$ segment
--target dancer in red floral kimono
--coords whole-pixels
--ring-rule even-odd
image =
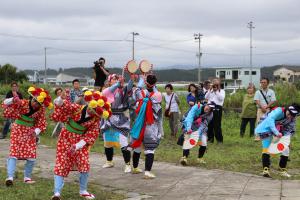
[[[87,199],[93,199],[96,197],[87,191],[88,176],[90,167],[89,160],[89,148],[93,145],[99,134],[99,125],[101,118],[107,119],[111,114],[110,104],[106,102],[107,100],[105,97],[100,95],[100,92],[96,92],[86,91],[84,95],[84,99],[89,105],[84,105],[74,104],[64,98],[66,98],[66,94],[64,93],[54,101],[55,109],[51,117],[55,121],[60,122],[64,122],[65,126],[60,133],[57,145],[56,162],[54,170],[54,196],[52,196],[52,200],[60,200],[61,191],[64,184],[64,177],[68,176],[69,172],[75,170],[80,172],[79,182],[80,186],[79,195]]]
[[[7,160],[7,172],[8,176],[5,182],[7,186],[12,186],[15,173],[16,165],[17,160],[26,160],[24,172],[24,183],[30,184],[35,183],[31,178],[33,168],[35,163],[36,157],[36,152],[37,144],[36,139],[38,135],[46,129],[45,107],[51,108],[53,106],[51,102],[51,98],[48,92],[42,88],[29,87],[28,92],[30,95],[29,100],[25,99],[20,100],[18,96],[10,98],[4,100],[2,106],[4,109],[4,117],[9,118],[16,119],[12,126],[10,140],[10,152],[9,157]]]

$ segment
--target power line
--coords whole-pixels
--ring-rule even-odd
[[[48,37],[40,36],[28,35],[14,34],[0,33],[0,36],[8,37],[19,38],[33,39],[44,40],[61,41],[70,41],[87,42],[124,42],[124,41],[128,42],[128,40],[124,39],[87,39],[69,38],[64,38]]]
[[[110,54],[121,53],[125,53],[130,52],[130,50],[116,51],[107,52],[91,51],[86,51],[70,49],[66,49],[53,47],[47,47],[47,55],[53,55],[62,54],[58,52],[61,52],[79,54]],[[36,50],[32,51],[17,53],[0,53],[1,56],[29,56],[33,55],[34,56],[43,55],[44,53],[44,49],[39,49],[41,50]],[[56,50],[56,52],[50,51],[51,50]],[[36,54],[37,53],[39,54]]]
[[[110,54],[121,53],[130,52],[129,48],[128,50],[112,51],[105,52],[93,51],[88,51],[68,49],[59,48],[53,47],[49,47],[49,49],[51,49],[59,51],[72,53],[85,54]]]
[[[189,38],[183,39],[169,40],[154,38],[146,36],[142,35],[144,36],[141,36],[142,38],[154,41],[169,42],[173,42],[171,43],[176,42],[182,42],[193,41]]]
[[[146,48],[142,48],[138,50],[148,50],[152,48],[159,48],[173,51],[177,51],[187,53],[195,53],[195,51],[187,50],[183,49],[179,49],[167,47],[164,47],[165,44],[155,45],[150,44],[138,41],[135,42],[145,45],[150,47]],[[252,54],[258,56],[265,55],[270,55],[281,54],[285,54],[297,52],[300,52],[300,49],[293,49],[295,50],[290,50],[274,52],[260,53],[254,53]],[[203,52],[201,53],[206,55],[223,56],[247,56],[250,54],[240,54],[228,53],[210,52]]]
[[[98,52],[100,51],[90,51],[78,50],[61,48],[53,47],[47,47],[47,53],[48,55],[52,55],[61,54],[58,52],[54,52],[49,50],[54,50],[68,53],[81,54],[111,54],[126,53],[130,52],[130,49],[126,50],[114,51]],[[191,54],[196,52],[191,50],[180,49],[161,46],[164,44],[156,45],[154,45],[138,41],[134,42],[139,43],[148,46],[148,47],[137,49],[140,51],[149,50],[153,48],[158,48],[173,51]],[[11,53],[0,53],[1,56],[30,56],[32,55],[37,56],[45,54],[43,53],[44,49],[40,48],[42,49],[23,52]],[[291,50],[281,51],[275,52],[257,53],[252,55],[261,56],[269,55],[286,54],[300,52],[300,49],[295,49]],[[202,52],[203,55],[218,56],[238,56],[236,57],[243,56],[247,56],[250,54],[232,54],[228,53],[210,52]]]
[[[169,50],[182,52],[189,53],[195,53],[194,51],[188,50],[179,49],[167,47],[162,46],[166,44],[163,44],[155,45],[151,44],[138,41],[135,42],[137,43],[148,46],[147,48],[142,48],[139,50],[147,50],[151,48],[158,48],[165,49]]]
[[[15,53],[0,53],[1,56],[15,56],[30,55],[39,55],[43,54],[43,49],[38,49],[40,50],[34,50],[25,52]],[[40,54],[35,54],[38,53]]]
[[[276,52],[262,53],[252,54],[255,55],[259,55],[257,56],[264,55],[270,55],[283,54],[287,54],[291,53],[300,52],[300,49],[295,49],[293,50],[280,51]]]

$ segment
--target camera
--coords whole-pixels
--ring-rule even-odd
[[[104,61],[100,60],[101,61],[95,61],[94,63],[95,67],[104,67]]]
[[[100,66],[104,66],[104,61],[103,60],[99,60],[99,62]]]

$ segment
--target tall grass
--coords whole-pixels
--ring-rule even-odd
[[[287,83],[280,83],[271,88],[274,90],[276,97],[277,100],[276,105],[279,106],[284,106],[289,105],[293,103],[299,103],[300,105],[300,92],[297,90],[296,85],[291,84]],[[241,108],[244,96],[246,94],[246,90],[238,90],[237,92],[231,95],[227,93],[225,98],[224,107],[228,109],[235,108]]]
[[[282,84],[279,84],[275,85],[274,90],[276,95],[277,101],[277,105],[280,106],[284,106],[289,105],[293,103],[300,103],[300,93],[297,89],[295,85],[286,83]]]

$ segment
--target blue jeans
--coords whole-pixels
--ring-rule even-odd
[[[64,185],[64,177],[56,175],[54,175],[54,193],[57,194],[57,193],[60,194],[62,189]],[[80,193],[86,192],[87,190],[88,176],[90,175],[87,173],[80,173],[79,179],[80,189]]]
[[[15,174],[17,158],[13,157],[9,157],[7,160],[7,170],[8,178],[14,178]],[[24,177],[29,178],[31,178],[31,176],[35,162],[35,159],[28,159],[25,164],[24,171]]]

